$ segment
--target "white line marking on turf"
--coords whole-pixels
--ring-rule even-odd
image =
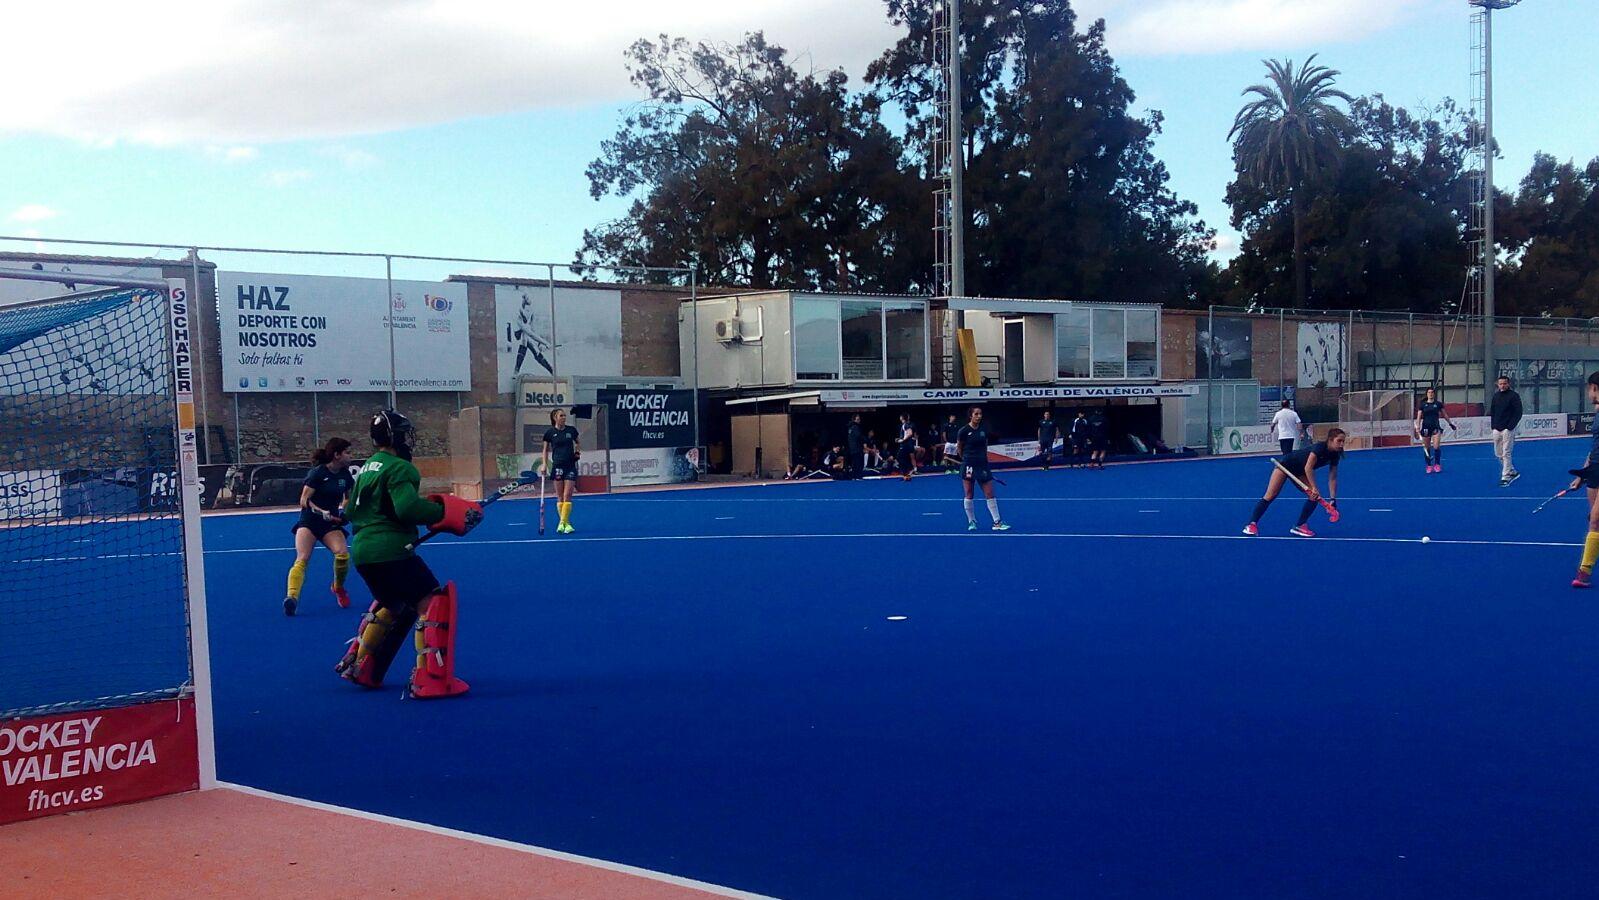
[[[1389,508],[1371,508],[1367,511],[1374,512],[1392,512],[1393,510]]]
[[[945,539],[966,540],[983,539],[981,534],[965,532],[929,533],[880,532],[876,533],[838,533],[682,535],[587,537],[567,538],[557,542],[538,538],[517,539],[469,540],[445,543],[434,542],[429,545],[434,550],[469,548],[476,546],[540,544],[548,548],[587,543],[677,542],[747,540],[856,540],[866,538],[899,540],[916,539]],[[1319,536],[1311,540],[1294,536],[1204,534],[1023,532],[1013,530],[1003,535],[993,533],[988,539],[999,540],[1038,539],[1121,540],[1258,541],[1289,541],[1299,543],[1359,543],[1400,544],[1421,543],[1419,538],[1341,536]],[[1432,539],[1431,544],[1472,546],[1543,547],[1569,549],[1583,544],[1552,541],[1514,541],[1471,539]],[[269,547],[207,550],[205,554],[280,553],[292,548]],[[84,561],[100,557],[73,557],[65,558],[27,560],[31,562],[67,561]]]
[[[733,520],[736,517],[730,516],[719,516],[714,518],[717,521]]]
[[[923,512],[922,515],[926,517],[934,517],[941,516],[944,514],[940,512]]]
[[[1138,512],[1142,514],[1146,514],[1159,513],[1161,510],[1151,509],[1145,510],[1138,510]]]
[[[581,864],[600,869],[707,892],[716,895],[744,900],[774,900],[770,897],[633,866],[439,826],[281,794],[230,782],[218,781],[220,788],[325,812],[334,813],[494,847],[522,852],[537,856]]]

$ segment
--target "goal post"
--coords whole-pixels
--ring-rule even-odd
[[[1408,390],[1368,390],[1343,393],[1339,399],[1339,426],[1347,432],[1346,446],[1351,449],[1390,446],[1404,446],[1410,443],[1414,410],[1414,394]]]
[[[8,649],[0,657],[0,823],[216,785],[200,503],[189,285],[182,279],[158,280],[0,268],[6,302],[0,302],[0,553],[9,573],[0,608],[7,624]]]

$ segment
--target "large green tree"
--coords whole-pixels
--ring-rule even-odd
[[[878,97],[850,93],[842,71],[800,72],[789,63],[786,52],[756,32],[735,45],[698,43],[664,37],[635,43],[626,54],[633,82],[648,94],[587,169],[594,197],[610,194],[633,198],[626,215],[585,232],[579,263],[677,266],[695,262],[705,283],[808,289],[901,290],[932,264],[924,230],[932,209],[916,178],[903,171],[901,142],[881,123]]]
[[[1206,255],[1214,246],[1213,233],[1196,218],[1197,207],[1173,195],[1165,166],[1154,156],[1153,141],[1162,126],[1159,112],[1140,116],[1131,110],[1136,97],[1107,50],[1103,20],[1081,29],[1068,0],[965,0],[961,25],[962,93],[967,224],[967,290],[973,294],[1092,298],[1194,303],[1215,272]],[[940,75],[931,64],[934,9],[942,0],[886,0],[891,21],[905,29],[905,35],[869,69],[867,77],[887,99],[899,105],[906,119],[905,145],[925,177],[934,88]]]
[[[1559,163],[1550,155],[1539,153],[1515,195],[1500,204],[1501,245],[1510,255],[1498,285],[1498,311],[1507,315],[1546,315],[1591,317],[1599,314],[1599,158],[1580,168],[1571,162]]]
[[[1243,172],[1227,189],[1233,225],[1245,235],[1240,252],[1224,275],[1224,302],[1241,305],[1404,310],[1440,312],[1457,310],[1469,264],[1465,238],[1470,120],[1450,102],[1418,113],[1395,107],[1378,94],[1351,101],[1343,144],[1303,188],[1304,200],[1297,228],[1287,197]],[[1307,268],[1308,301],[1301,303],[1292,285],[1297,260]]]
[[[1269,80],[1247,87],[1242,94],[1255,97],[1238,111],[1228,139],[1234,142],[1234,159],[1239,178],[1266,200],[1287,205],[1292,226],[1294,306],[1308,307],[1309,292],[1305,253],[1304,216],[1312,192],[1325,183],[1324,174],[1335,164],[1339,151],[1352,129],[1348,118],[1337,102],[1350,102],[1353,98],[1335,87],[1338,71],[1314,64],[1314,54],[1296,70],[1292,60],[1265,60]]]

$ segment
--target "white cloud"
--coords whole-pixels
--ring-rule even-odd
[[[33,203],[20,206],[8,216],[8,221],[20,223],[36,223],[57,217],[60,213],[53,208],[40,204]]]
[[[261,180],[268,186],[281,188],[310,179],[312,175],[310,171],[302,169],[276,170],[266,173]]]
[[[86,21],[82,3],[26,3],[6,12],[7,33],[69,35],[74,65],[62,65],[59,41],[17,41],[5,51],[10,72],[49,72],[49,78],[0,79],[0,130],[64,135],[103,145],[125,140],[158,145],[198,144],[225,148],[223,158],[238,162],[255,158],[254,144],[305,139],[334,139],[530,109],[622,102],[638,96],[623,67],[623,50],[636,38],[664,33],[694,39],[731,40],[757,28],[793,52],[800,66],[843,67],[855,75],[897,38],[879,0],[607,0],[586,4],[531,3],[520,0],[165,0],[157,17],[138,4],[94,3]],[[1415,10],[1448,0],[1080,0],[1081,20],[1108,17],[1112,50],[1130,55],[1291,49],[1353,39],[1389,27]],[[369,164],[355,152],[340,159],[347,165]]]
[[[1240,238],[1236,233],[1228,232],[1218,232],[1215,238],[1215,245],[1210,255],[1222,261],[1231,259],[1240,252]]]
[[[1208,54],[1242,51],[1279,51],[1322,47],[1331,43],[1357,40],[1393,27],[1426,7],[1436,6],[1441,0],[1091,0],[1082,5],[1086,18],[1103,15],[1109,24],[1108,39],[1114,52],[1129,55]]]
[[[377,163],[379,159],[376,155],[367,151],[342,145],[333,145],[321,148],[318,152],[323,156],[338,161],[347,169],[359,169],[368,167]]]
[[[76,4],[20,4],[6,15],[8,33],[70,34],[75,65],[62,66],[58,43],[26,40],[6,49],[8,70],[50,72],[49,79],[0,79],[1,130],[49,133],[92,141],[125,140],[161,145],[192,143],[227,145],[357,135],[536,108],[625,101],[637,96],[624,68],[622,52],[635,38],[664,34],[731,41],[747,30],[764,29],[772,39],[820,68],[846,64],[855,73],[894,39],[879,0],[744,0],[738,4],[683,0],[606,0],[601,4],[547,4],[510,0],[167,0],[156,17],[137,4],[97,4],[92,26],[85,27]]]

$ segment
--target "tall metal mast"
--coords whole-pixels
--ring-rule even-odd
[[[1497,375],[1495,340],[1495,295],[1496,249],[1494,225],[1494,157],[1492,42],[1492,12],[1517,5],[1522,0],[1467,0],[1475,10],[1472,17],[1473,101],[1481,126],[1470,152],[1477,164],[1472,181],[1471,212],[1473,238],[1470,245],[1477,264],[1469,284],[1468,312],[1480,309],[1483,319],[1484,403],[1491,397]]]

